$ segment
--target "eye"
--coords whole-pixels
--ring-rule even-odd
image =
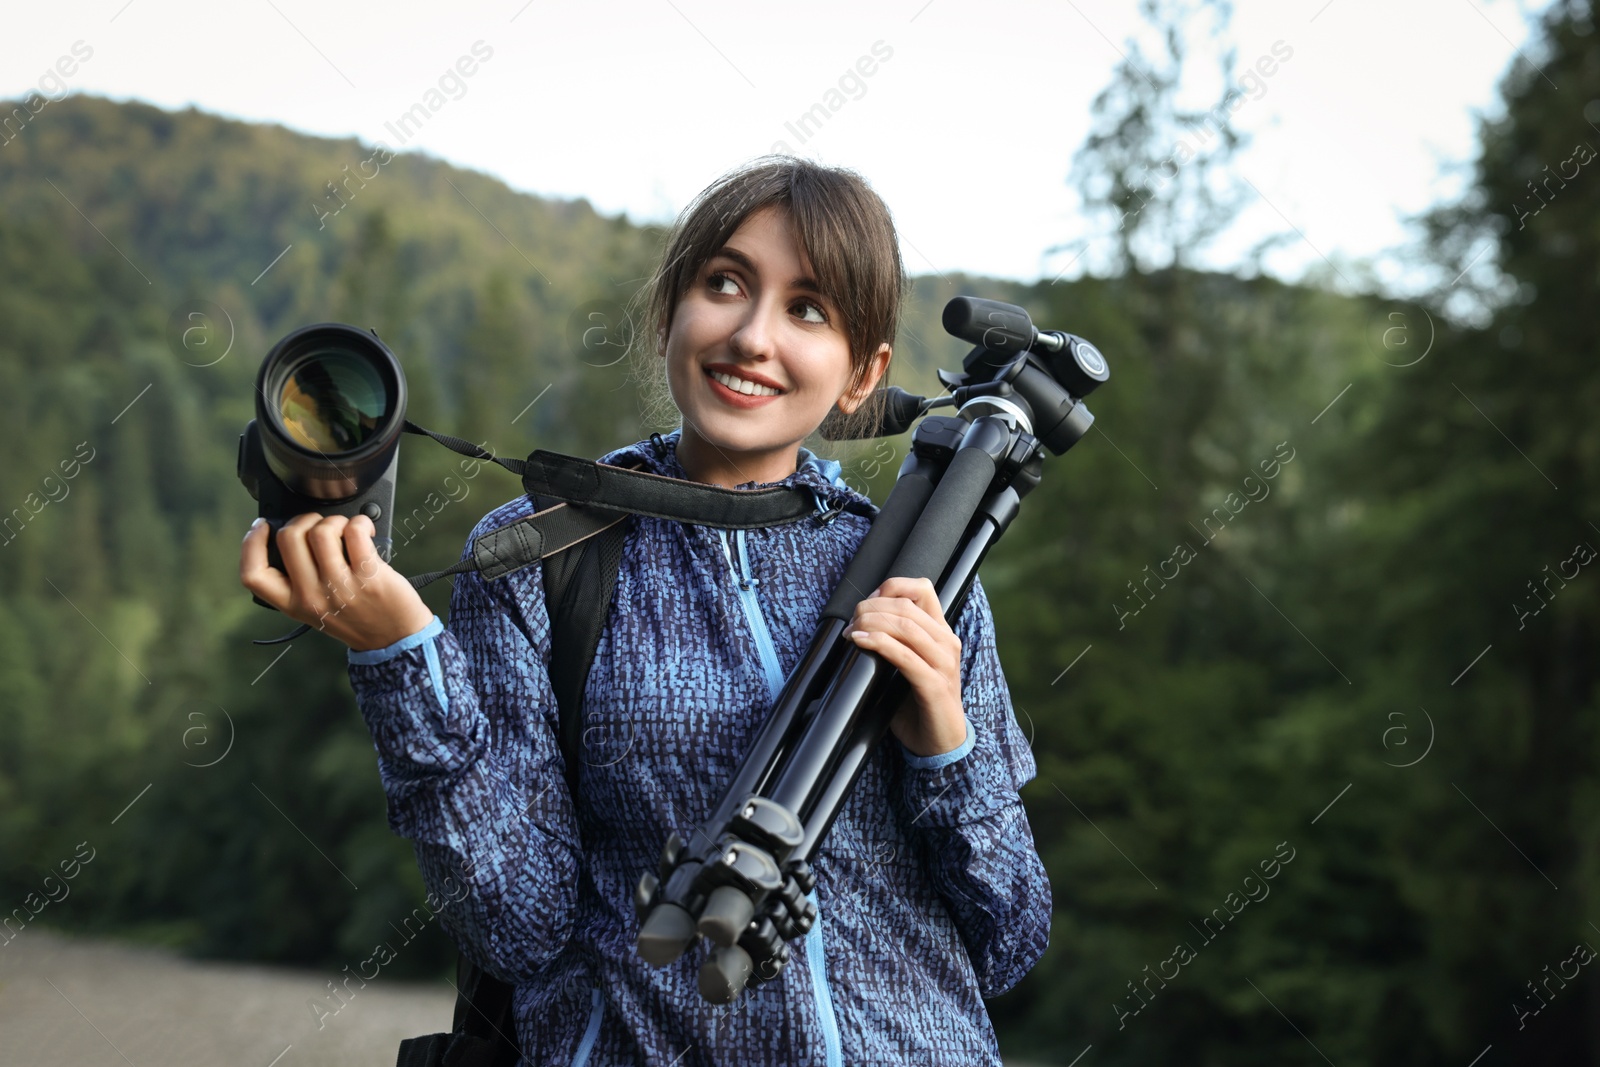
[[[724,295],[736,295],[738,291],[738,285],[728,274],[720,272],[714,272],[708,276],[707,285],[712,292]],[[730,288],[723,288],[724,284]]]
[[[795,309],[802,309],[801,318],[806,322],[818,324],[826,324],[828,320],[827,316],[821,305],[813,301],[806,300],[795,304]]]

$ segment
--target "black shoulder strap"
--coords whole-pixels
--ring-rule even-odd
[[[426,436],[461,454],[495,463],[521,476],[527,496],[538,504],[538,512],[478,536],[469,555],[446,568],[406,578],[418,590],[446,576],[473,571],[492,581],[556,553],[560,553],[635,514],[676,521],[727,528],[764,528],[808,519],[826,523],[844,510],[873,519],[879,510],[868,501],[846,498],[820,514],[814,510],[815,495],[799,486],[739,490],[667,477],[629,466],[606,464],[538,449],[525,460],[498,457],[469,442],[406,422],[404,431]],[[253,640],[254,645],[273,645],[293,640],[311,629],[304,623],[279,638]]]
[[[673,479],[627,466],[615,466],[539,450],[525,462],[496,457],[497,462],[521,472],[527,497],[535,503],[537,512],[477,536],[468,557],[445,569],[408,577],[417,589],[446,576],[474,570],[489,582],[570,548],[634,514],[727,528],[761,528],[805,520],[824,521],[845,510],[873,517],[877,508],[852,499],[825,513],[817,513],[807,491],[792,486],[749,491]],[[457,440],[418,430],[447,444]]]
[[[545,497],[666,519],[729,528],[762,528],[798,521],[814,514],[807,492],[798,486],[743,490],[671,478],[630,466],[608,465],[539,448],[523,460],[499,457],[459,438],[428,430],[406,420],[404,432],[426,436],[456,452],[495,463],[520,476],[529,498]],[[840,508],[871,517],[878,511],[870,502],[849,499]]]

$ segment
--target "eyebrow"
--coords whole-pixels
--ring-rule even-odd
[[[712,254],[712,258],[723,257],[733,260],[753,274],[759,273],[755,263],[744,253],[730,246],[725,245]],[[813,293],[820,297],[827,297],[819,284],[811,276],[799,276],[789,283],[789,288]]]

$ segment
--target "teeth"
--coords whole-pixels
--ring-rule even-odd
[[[720,372],[710,371],[711,376],[729,388],[746,395],[763,396],[778,395],[780,390],[764,386]]]

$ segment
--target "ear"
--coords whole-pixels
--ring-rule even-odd
[[[863,380],[856,388],[848,390],[838,399],[837,406],[842,413],[848,415],[854,412],[874,390],[885,372],[892,357],[892,348],[888,343],[882,343],[872,357]]]

